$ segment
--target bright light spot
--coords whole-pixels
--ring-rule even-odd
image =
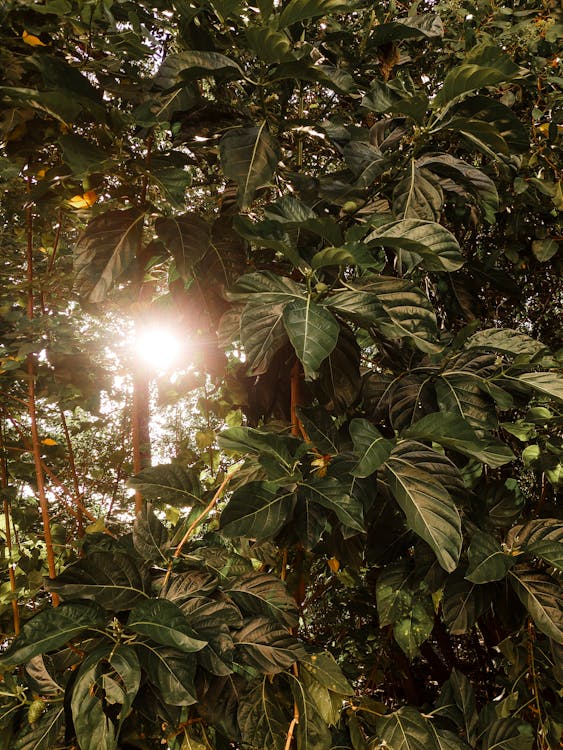
[[[468,21],[473,20],[474,17],[473,14],[470,13],[465,16],[465,20]]]
[[[135,350],[138,357],[150,368],[157,371],[165,371],[169,370],[179,363],[181,354],[186,342],[180,340],[178,334],[168,328],[155,326],[141,328],[137,333],[135,343]]]

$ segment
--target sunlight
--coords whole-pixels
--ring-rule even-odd
[[[135,351],[138,358],[147,366],[156,371],[167,371],[180,364],[181,354],[185,347],[185,341],[180,339],[178,332],[163,326],[152,325],[138,329],[135,339]]]

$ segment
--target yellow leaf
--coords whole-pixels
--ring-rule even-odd
[[[24,30],[22,34],[22,38],[25,43],[31,46],[48,46],[40,40],[37,36],[31,34]]]
[[[334,573],[338,572],[338,571],[340,567],[340,563],[338,559],[334,557],[333,557],[329,559],[328,559],[327,563],[331,571]]]
[[[41,169],[37,172],[36,177],[39,181],[40,180],[44,178],[46,174],[47,169]]]
[[[105,520],[103,517],[98,519],[94,522],[87,526],[85,530],[86,534],[90,534],[102,532],[105,528]]]
[[[78,194],[74,196],[68,201],[71,206],[76,209],[80,209],[87,208],[91,207],[97,201],[98,197],[97,193],[93,190],[87,192],[82,195]]]
[[[50,438],[47,438],[43,440],[40,442],[44,445],[49,446],[53,446],[58,445],[57,441],[54,440]]]

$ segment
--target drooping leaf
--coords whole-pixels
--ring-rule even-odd
[[[287,335],[283,321],[284,305],[265,305],[249,303],[243,310],[240,321],[241,341],[245,350],[249,374],[254,375],[259,375],[267,372],[274,356],[287,341]]]
[[[262,540],[273,537],[290,518],[295,499],[293,490],[280,490],[276,484],[268,482],[251,482],[241,487],[235,491],[221,514],[221,528],[224,534],[231,537],[243,536]]]
[[[414,708],[410,706],[406,706],[386,716],[377,719],[377,733],[379,738],[384,741],[391,750],[438,750],[434,735],[430,728],[429,722]]]
[[[202,571],[196,569],[170,576],[169,582],[166,588],[162,593],[163,596],[179,605],[184,601],[195,595],[203,596],[215,590],[218,585],[218,580],[216,576],[210,573]]]
[[[320,366],[318,382],[318,395],[320,403],[327,409],[333,411],[336,415],[345,413],[358,399],[361,388],[360,363],[360,348],[350,327],[341,323],[337,344],[330,354]]]
[[[283,304],[305,297],[305,288],[286,276],[280,276],[269,271],[245,274],[238,279],[236,285],[227,294],[227,298],[234,302],[250,302],[262,305],[274,305]]]
[[[534,734],[531,726],[517,718],[508,717],[495,720],[486,730],[483,740],[483,750],[530,750],[534,742]]]
[[[439,474],[431,474],[424,470],[413,457],[413,451],[418,447],[416,443],[405,442],[398,444],[385,464],[385,472],[393,495],[406,516],[409,527],[430,545],[443,568],[449,572],[453,571],[457,565],[461,550],[461,523],[458,511]]]
[[[338,453],[337,441],[338,442],[336,425],[328,412],[321,407],[310,407],[298,406],[296,409],[297,415],[302,423],[308,438],[318,450],[325,454],[334,454]]]
[[[525,565],[516,565],[508,573],[508,578],[516,593],[539,630],[558,643],[563,643],[563,610],[561,602],[560,588],[554,579],[540,571]]]
[[[473,583],[465,580],[463,571],[456,571],[456,573],[448,579],[444,592],[442,603],[444,619],[452,634],[457,635],[467,633],[473,626],[477,620],[492,604],[492,600],[490,588],[482,585]]]
[[[405,215],[404,219],[381,226],[366,237],[366,242],[406,250],[421,256],[423,265],[429,270],[442,271],[454,271],[459,269],[464,263],[457,240],[446,228],[434,221],[410,218]]]
[[[279,686],[266,678],[249,684],[247,689],[242,696],[238,708],[238,722],[243,739],[250,746],[262,750],[285,750],[285,745],[288,725],[287,718],[287,709],[291,710],[291,705],[287,699],[281,692]]]
[[[460,453],[477,459],[493,468],[501,466],[516,458],[510,448],[499,441],[489,438],[479,437],[466,421],[454,414],[440,412],[424,416],[405,432],[405,436],[420,440],[430,440]]]
[[[310,654],[300,659],[300,668],[309,673],[313,679],[329,691],[344,696],[348,696],[353,694],[353,690],[330,652],[326,651],[323,652]]]
[[[437,14],[431,13],[422,13],[424,14],[408,16],[389,22],[376,25],[369,39],[369,46],[377,47],[397,41],[413,39],[435,38],[443,36],[443,25],[441,19]]]
[[[519,376],[518,380],[541,394],[563,402],[563,376],[559,373],[555,371],[551,372],[539,372],[527,373]]]
[[[136,551],[144,560],[165,561],[167,558],[167,552],[170,547],[170,541],[167,529],[154,513],[151,503],[145,502],[141,510],[137,515],[132,529],[133,542]]]
[[[295,350],[297,355],[303,366],[306,380],[314,378],[320,366],[336,347],[340,330],[337,322],[329,311],[312,301],[310,297],[303,299],[296,299],[285,306],[283,312],[283,321],[291,343]]]
[[[162,464],[146,468],[128,480],[128,485],[141,493],[147,500],[159,500],[174,505],[187,505],[191,506],[201,503],[200,488],[198,473],[194,470],[175,464]]]
[[[532,357],[546,348],[542,343],[522,332],[506,328],[489,328],[481,330],[469,337],[465,343],[465,348],[469,349],[476,348],[503,353],[514,356],[519,356],[523,355]]]
[[[439,699],[436,705],[438,714],[451,720],[461,729],[465,732],[465,739],[473,746],[477,737],[478,729],[478,716],[474,691],[472,685],[464,674],[456,669],[453,669],[449,678],[443,685]]]
[[[371,423],[364,419],[353,419],[350,423],[349,429],[353,442],[355,451],[361,455],[356,466],[353,471],[353,475],[359,477],[366,477],[379,469],[384,462],[388,459],[393,447],[393,442],[383,437],[381,434]]]
[[[559,569],[563,569],[563,524],[559,519],[543,518],[533,520],[527,523],[514,526],[509,530],[506,540],[506,547],[517,551],[520,549],[534,556],[540,557],[550,565]]]
[[[162,694],[167,703],[176,706],[185,706],[194,704],[197,700],[194,680],[197,663],[195,657],[170,647],[158,646],[145,642],[138,645],[139,654],[149,681],[155,685]]]
[[[293,437],[246,427],[232,427],[221,432],[218,439],[220,447],[224,450],[240,453],[250,453],[258,455],[268,454],[277,460],[280,464],[290,468],[294,462],[296,454],[301,451],[302,443]]]
[[[144,214],[137,209],[110,210],[93,218],[77,240],[73,251],[74,257],[73,261],[76,286],[81,297],[88,302],[94,304],[102,302],[115,282],[121,277],[131,265],[139,248],[142,236]]]
[[[214,76],[230,80],[244,77],[239,65],[234,61],[226,56],[216,52],[204,50],[185,50],[179,53],[167,55],[157,73],[154,80],[154,85],[158,88],[168,90],[190,81],[210,76]]]
[[[271,178],[276,168],[280,158],[280,149],[278,141],[267,131],[265,121],[258,127],[239,127],[231,129],[223,135],[219,144],[221,163],[225,176],[237,183],[239,190],[239,202],[242,209],[247,208],[251,202],[257,189],[267,184]]]
[[[183,279],[192,279],[192,269],[195,264],[202,259],[210,246],[211,238],[211,225],[199,215],[194,213],[187,213],[178,216],[163,218],[158,218],[155,224],[155,229],[158,236],[171,253],[174,258],[178,272]]]
[[[293,627],[297,624],[298,616],[298,610],[294,599],[289,595],[285,586],[281,580],[275,576],[267,573],[252,572],[234,582],[227,592],[246,615],[263,615],[273,619],[289,628]]]
[[[346,527],[357,532],[364,532],[363,507],[359,501],[348,493],[341,483],[331,477],[300,482],[299,493],[307,496],[308,500],[317,504],[333,512],[341,523]]]
[[[85,138],[76,134],[68,133],[60,137],[59,142],[63,150],[63,160],[71,169],[76,177],[80,179],[89,174],[99,171],[103,164],[107,156],[100,148]]]
[[[265,674],[275,674],[286,669],[305,655],[305,651],[297,639],[289,634],[286,629],[264,617],[254,617],[246,620],[242,628],[234,633],[235,653],[243,662]]]
[[[427,221],[433,223],[439,221],[444,201],[443,192],[439,181],[431,171],[416,167],[413,159],[410,173],[396,184],[393,196],[393,208],[396,215],[402,216],[402,219]],[[408,266],[413,265],[408,255],[408,251],[404,250],[399,253],[400,260],[404,259]],[[434,264],[439,262],[430,256],[430,262]],[[413,262],[419,262],[416,256]]]
[[[330,747],[331,741],[331,736],[329,728],[318,709],[314,701],[308,693],[304,684],[296,679],[291,680],[291,691],[296,705],[299,712],[299,722],[295,727],[295,731],[298,747],[308,750],[322,750]]]
[[[480,584],[503,579],[510,568],[514,564],[515,559],[503,551],[500,545],[492,535],[477,529],[472,537],[468,552],[469,564],[466,575],[467,580]]]
[[[139,604],[131,612],[127,623],[127,627],[137,633],[147,637],[159,644],[172,647],[185,653],[198,651],[205,647],[207,642],[197,638],[181,609],[171,601],[163,599],[150,599]]]
[[[147,598],[151,586],[147,571],[128,555],[118,551],[95,551],[69,566],[54,579],[47,579],[46,586],[65,600],[77,598],[92,600],[106,609],[116,611],[131,609],[139,600]]]
[[[433,103],[436,108],[447,105],[457,98],[465,94],[487,86],[493,86],[513,78],[518,72],[518,66],[497,46],[486,42],[473,48],[466,56],[465,61],[447,74],[441,89],[438,93]]]
[[[408,565],[403,562],[398,562],[388,566],[378,575],[376,585],[376,598],[380,628],[394,623],[408,613],[412,598],[411,584],[409,580],[410,572]]]
[[[268,64],[280,63],[295,59],[295,55],[292,52],[292,45],[288,35],[269,26],[254,27],[249,27],[246,31],[246,35],[249,46],[256,54],[260,60]]]

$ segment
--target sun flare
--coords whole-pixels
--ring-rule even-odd
[[[163,326],[152,325],[140,328],[137,332],[135,339],[135,350],[138,358],[147,366],[156,371],[167,371],[179,365],[182,352],[185,348],[185,341],[182,340],[177,332]]]

